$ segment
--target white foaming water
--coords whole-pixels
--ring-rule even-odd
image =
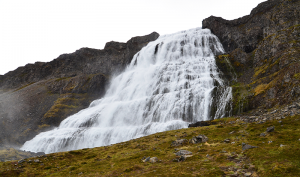
[[[48,153],[94,147],[107,145],[125,141],[158,132],[183,128],[187,128],[189,123],[223,117],[226,113],[227,108],[231,98],[231,88],[226,86],[223,80],[219,77],[219,73],[215,63],[214,55],[224,53],[224,49],[218,39],[207,29],[198,28],[159,37],[156,41],[150,43],[134,56],[131,63],[122,74],[112,79],[111,84],[106,94],[102,99],[96,100],[87,108],[69,117],[62,121],[59,127],[47,132],[40,133],[31,140],[26,142],[21,149],[36,152],[43,152]],[[211,114],[211,106],[218,108]]]

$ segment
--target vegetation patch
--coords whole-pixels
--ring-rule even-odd
[[[258,85],[254,90],[254,96],[256,96],[260,94],[265,92],[268,87],[268,84],[260,84],[262,85]]]
[[[85,176],[192,176],[226,176],[232,174],[242,175],[246,172],[254,176],[297,176],[300,172],[299,166],[300,166],[299,136],[300,132],[300,115],[288,117],[278,122],[277,120],[271,121],[261,124],[244,122],[234,117],[218,119],[212,121],[217,125],[211,125],[207,127],[199,127],[163,132],[109,146],[65,152],[49,154],[43,156],[25,159],[24,162],[12,161],[4,162],[0,163],[0,176],[76,176],[80,175]],[[210,139],[205,143],[194,144],[190,143],[175,147],[170,146],[175,139],[189,139],[202,133]],[[192,152],[192,156],[188,157],[183,161],[179,162],[173,160],[179,157],[174,154],[180,150],[186,150]],[[141,161],[147,157],[157,157],[158,161],[154,163]],[[258,147],[252,149],[242,150],[243,143]],[[274,126],[275,130],[272,132],[266,132],[267,127]],[[264,132],[267,136],[259,136]]]
[[[50,122],[61,122],[61,119],[65,118],[69,115],[78,111],[83,108],[82,106],[82,102],[85,98],[86,94],[80,94],[70,93],[66,93],[68,94],[63,94],[55,101],[53,105],[46,113],[43,117],[43,123],[47,125],[54,125]],[[47,127],[42,127],[45,128]]]

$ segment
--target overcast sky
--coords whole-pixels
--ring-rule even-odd
[[[21,66],[38,61],[48,62],[56,58],[63,53],[71,53],[80,48],[87,47],[99,49],[103,49],[106,42],[112,41],[125,42],[132,37],[145,35],[155,31],[161,35],[202,26],[202,20],[212,15],[222,17],[229,20],[234,19],[250,14],[251,10],[265,0],[252,0],[248,1],[244,0],[104,0],[53,0],[49,1],[41,0],[0,0],[0,74],[4,74]]]

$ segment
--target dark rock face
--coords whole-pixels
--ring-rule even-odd
[[[0,146],[6,143],[17,145],[23,144],[27,140],[32,138],[38,133],[49,129],[54,126],[58,126],[62,120],[84,108],[88,107],[90,102],[101,97],[105,92],[105,88],[111,76],[120,72],[130,63],[134,55],[150,42],[156,40],[160,34],[154,32],[145,36],[131,38],[127,43],[112,42],[108,42],[103,50],[86,48],[82,48],[73,53],[60,55],[58,58],[46,63],[38,62],[21,67],[4,75],[0,75]]]
[[[300,63],[299,59],[300,55],[300,28],[299,24],[300,14],[300,0],[270,0],[261,3],[251,11],[251,14],[235,20],[225,20],[219,17],[209,17],[202,22],[203,28],[209,28],[219,38],[227,53],[226,55],[220,55],[216,58],[218,66],[229,81],[233,79],[231,68],[224,64],[225,59],[229,61],[233,67],[237,77],[236,81],[230,83],[233,87],[233,114],[239,114],[248,110],[261,107],[265,109],[271,108],[277,105],[285,105],[298,100],[300,95],[299,78],[300,80]]]
[[[199,121],[195,123],[193,123],[188,125],[188,128],[192,127],[196,127],[209,126],[213,124],[213,122],[209,121]]]
[[[220,17],[216,17],[212,16],[202,21],[202,27],[211,29],[214,34],[218,37],[223,45],[226,52],[230,53],[237,48],[241,48],[244,52],[249,53],[256,49],[260,41],[267,36],[279,30],[295,25],[299,23],[299,11],[293,7],[296,0],[292,1],[282,0],[269,0],[261,3],[255,8],[251,11],[250,15],[248,15],[238,19],[229,21],[224,19]]]
[[[41,80],[55,78],[62,78],[73,77],[79,75],[85,75],[101,73],[105,75],[109,75],[115,72],[123,70],[125,66],[129,63],[134,55],[143,47],[148,44],[148,42],[158,39],[159,33],[154,32],[146,36],[138,37],[134,37],[130,39],[127,43],[112,42],[108,42],[103,50],[94,49],[88,48],[82,48],[73,53],[69,54],[62,54],[56,59],[50,62],[45,63],[41,62],[37,62],[34,64],[27,64],[26,66],[17,68],[16,70],[9,72],[3,76],[0,77],[0,89],[7,89],[20,87],[21,85],[39,81]]]

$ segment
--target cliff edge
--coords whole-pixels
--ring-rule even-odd
[[[257,114],[261,114],[262,109],[268,109],[295,102],[299,102],[300,90],[299,83],[300,77],[300,27],[299,23],[300,15],[300,0],[269,0],[261,3],[251,11],[251,14],[238,19],[229,21],[219,17],[212,16],[202,21],[203,28],[209,28],[219,38],[227,54],[217,56],[217,63],[223,72],[228,73],[232,71],[226,64],[227,60],[234,68],[237,78],[236,82],[229,77],[232,82],[234,98],[233,103],[234,114],[239,114],[252,109],[260,108],[261,110],[257,109]]]

